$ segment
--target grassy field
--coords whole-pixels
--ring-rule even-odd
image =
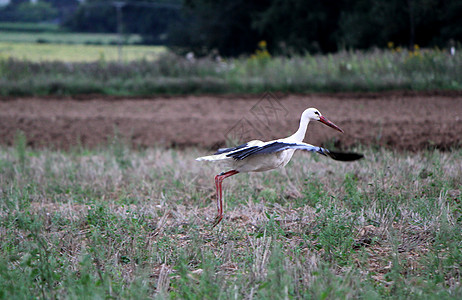
[[[117,44],[118,40],[118,34],[98,33],[80,33],[68,32],[61,28],[57,24],[41,23],[18,23],[0,22],[0,42],[17,43],[43,43],[66,44],[99,44],[103,45],[112,44]],[[137,34],[123,35],[123,44],[129,44],[140,43],[142,39],[140,35]]]
[[[262,93],[268,91],[296,93],[319,92],[409,90],[462,90],[462,52],[457,50],[454,56],[443,50],[429,49],[412,51],[402,50],[345,51],[328,55],[310,55],[289,57],[272,57],[264,51],[252,56],[232,59],[222,59],[218,57],[187,58],[173,54],[160,47],[126,46],[123,51],[123,63],[117,63],[117,46],[102,46],[0,43],[0,94],[6,96],[39,95],[67,95],[91,93],[118,95],[185,94],[198,93]]]
[[[78,33],[68,32],[62,29],[56,24],[26,23],[16,23],[0,22],[0,59],[13,59],[34,62],[48,62],[52,61],[73,62],[118,61],[118,35],[105,33]],[[126,62],[143,59],[146,60],[154,60],[158,58],[159,54],[165,51],[165,47],[153,46],[137,46],[133,45],[142,41],[141,36],[136,34],[123,35],[123,61]]]
[[[462,151],[440,152],[398,153],[386,150],[356,149],[365,153],[365,159],[354,163],[341,163],[319,156],[299,153],[285,169],[257,174],[242,174],[225,180],[225,218],[217,228],[211,230],[210,225],[216,214],[213,176],[219,171],[213,167],[195,162],[194,158],[205,153],[196,149],[176,150],[155,149],[133,150],[116,138],[109,145],[92,150],[78,148],[67,152],[29,149],[24,136],[18,135],[15,147],[0,147],[0,298],[143,298],[147,297],[181,299],[286,299],[293,298],[334,299],[338,298],[391,299],[460,299],[462,295],[461,279],[462,257]]]
[[[48,23],[39,23],[19,22],[0,22],[0,32],[41,32],[58,33],[63,31],[58,24]]]
[[[37,43],[44,44],[42,43],[65,44],[86,44],[109,45],[109,44],[116,45],[118,42],[118,38],[117,34],[80,33],[69,33],[63,32],[59,33],[37,32],[36,33],[30,32],[16,32],[0,31],[0,42],[15,43]],[[141,42],[141,37],[138,35],[133,34],[133,35],[124,36],[122,40],[123,44],[132,44]]]
[[[4,61],[12,58],[18,60],[32,62],[51,62],[58,61],[79,63],[77,62],[114,61],[118,61],[118,47],[115,45],[88,45],[78,44],[74,45],[66,44],[48,44],[0,42],[0,60]],[[129,45],[123,46],[122,53],[123,62],[127,62],[137,60],[156,60],[160,54],[166,51],[166,48],[162,46],[141,46]]]
[[[0,23],[0,95],[7,96],[40,95],[67,95],[93,93],[116,95],[131,95],[213,93],[258,93],[273,91],[294,93],[321,92],[354,92],[396,90],[462,90],[462,51],[455,49],[452,53],[446,49],[420,49],[417,45],[411,50],[394,47],[391,42],[388,50],[374,49],[367,51],[343,51],[333,54],[273,56],[267,51],[265,41],[259,42],[253,55],[224,59],[216,55],[199,58],[176,55],[165,47],[124,45],[121,62],[118,56],[117,36],[112,34],[91,34],[69,33],[52,24]],[[141,36],[133,35],[125,37],[127,44],[140,42]]]

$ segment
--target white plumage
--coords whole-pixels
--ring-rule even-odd
[[[234,152],[228,152],[197,158],[198,161],[216,161],[221,164],[222,167],[226,169],[231,169],[241,173],[246,172],[261,172],[285,166],[290,160],[295,150],[291,149],[272,153],[268,153],[250,156],[244,159],[236,159],[228,155]],[[252,147],[262,147],[269,144],[267,142],[263,142],[258,140],[254,140],[247,143],[245,148],[240,150],[248,149]]]
[[[315,108],[308,108],[302,114],[299,128],[294,134],[286,138],[266,142],[254,140],[237,147],[220,149],[213,155],[200,157],[195,160],[200,161],[210,161],[219,163],[225,169],[231,170],[220,174],[215,177],[216,188],[217,192],[217,203],[218,213],[213,226],[216,226],[221,220],[223,216],[222,201],[222,181],[227,177],[244,172],[259,172],[266,171],[280,167],[284,167],[290,160],[296,150],[304,150],[319,153],[337,160],[346,161],[350,161],[359,159],[363,157],[361,154],[351,153],[343,153],[333,152],[323,148],[304,143],[303,142],[309,122],[313,120],[319,121],[343,133],[341,129],[333,123],[328,120]]]

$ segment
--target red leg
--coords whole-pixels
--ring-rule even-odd
[[[215,180],[217,197],[217,215],[213,224],[212,228],[219,224],[223,217],[223,210],[222,189],[222,183],[224,179],[228,177],[236,174],[240,172],[235,170],[231,170],[231,171],[226,172],[215,176]]]
[[[220,179],[220,175],[219,175],[215,176],[216,191],[217,197],[217,209],[218,213],[216,219],[215,219],[213,227],[221,221],[222,215],[222,180]],[[218,220],[219,216],[221,218]]]

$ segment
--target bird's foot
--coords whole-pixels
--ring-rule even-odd
[[[213,223],[212,228],[213,228],[220,223],[223,218],[223,215],[222,214],[218,214],[215,219]]]

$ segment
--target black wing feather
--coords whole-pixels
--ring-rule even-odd
[[[240,149],[244,148],[249,144],[247,143],[234,147],[228,148],[222,148],[218,149],[216,153],[213,154],[216,155],[230,152]]]
[[[364,157],[364,155],[362,154],[350,152],[337,152],[329,151],[325,153],[330,157],[335,160],[342,161],[353,161],[358,160]]]
[[[308,145],[302,145],[295,143],[274,142],[263,146],[253,146],[245,148],[245,144],[234,148],[228,148],[226,152],[219,152],[224,153],[230,152],[225,156],[233,158],[237,160],[241,160],[246,158],[252,155],[261,154],[266,154],[278,152],[288,149],[295,149],[306,150],[319,153],[320,154],[331,157],[332,159],[340,161],[354,161],[360,159],[364,157],[364,155],[356,153],[340,152],[330,151],[324,148]]]
[[[235,159],[239,159],[239,160],[243,159],[248,156],[253,154],[258,151],[261,147],[257,146],[253,146],[251,147],[250,147],[230,153],[225,156],[230,157],[231,157]]]
[[[279,152],[290,148],[295,149],[300,148],[298,149],[303,149],[317,152],[321,154],[325,155],[324,151],[325,149],[318,147],[313,147],[312,149],[308,149],[295,143],[274,142],[263,146],[255,146],[247,148],[234,152],[230,153],[225,156],[230,157],[239,160],[241,160],[255,154],[265,154]]]

